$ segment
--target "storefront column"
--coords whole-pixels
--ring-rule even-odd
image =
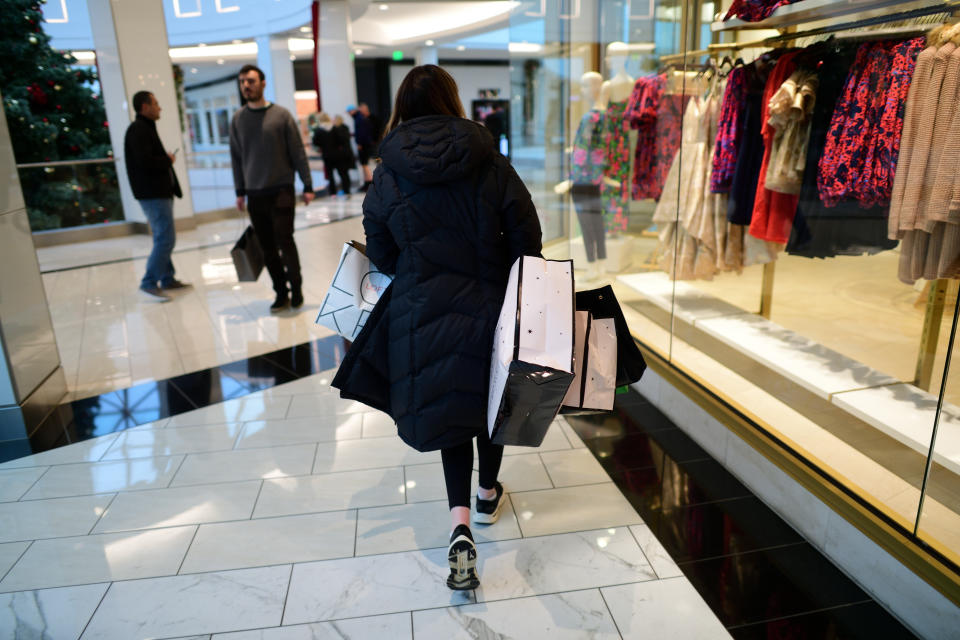
[[[438,65],[438,51],[436,46],[425,46],[417,50],[415,60],[417,65],[431,64]]]
[[[52,443],[60,444],[65,431],[57,407],[67,390],[46,297],[18,175],[4,110],[0,109],[0,202],[0,253],[3,257],[3,267],[0,271],[0,462],[31,454],[34,448],[31,442],[39,449],[48,448]]]
[[[174,213],[178,229],[188,229],[196,226],[188,177],[178,105],[162,3],[155,0],[88,0],[87,5],[91,20],[102,92],[108,120],[125,218],[134,221],[146,221],[142,209],[133,196],[126,174],[123,139],[127,128],[136,116],[132,104],[132,96],[138,91],[145,90],[153,93],[163,110],[157,129],[165,148],[170,152],[180,148],[174,166],[184,197],[174,200]]]
[[[296,117],[296,103],[294,95],[295,87],[293,64],[290,58],[288,40],[287,36],[278,36],[266,35],[255,38],[258,49],[257,58],[257,64],[265,73],[267,82],[265,92],[266,99],[287,109]]]
[[[352,53],[352,36],[348,3],[344,0],[324,0],[320,5],[317,70],[323,110],[332,117],[340,114],[349,126],[351,119],[345,110],[348,105],[357,103],[356,77]]]

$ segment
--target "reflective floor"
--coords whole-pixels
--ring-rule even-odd
[[[71,400],[83,398],[233,362],[332,335],[313,322],[339,258],[343,241],[364,238],[359,218],[361,198],[349,200],[322,199],[298,210],[296,235],[304,278],[305,306],[299,310],[270,315],[268,308],[274,296],[267,273],[254,283],[237,283],[229,251],[248,223],[243,219],[229,219],[178,234],[178,248],[172,257],[179,279],[194,284],[192,289],[174,292],[172,302],[160,303],[144,300],[138,290],[151,244],[149,236],[134,236],[41,249],[38,253],[44,273],[44,283]],[[67,268],[62,265],[87,264],[93,260],[101,265]]]

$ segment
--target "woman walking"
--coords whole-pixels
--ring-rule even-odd
[[[448,587],[457,590],[475,589],[480,583],[476,571],[477,554],[470,528],[470,486],[475,438],[479,457],[479,489],[472,522],[484,524],[496,523],[505,500],[504,488],[497,479],[504,447],[490,443],[486,423],[487,391],[494,334],[511,266],[519,256],[541,254],[541,227],[529,193],[507,160],[495,151],[489,132],[481,125],[466,119],[454,79],[437,65],[422,65],[410,71],[399,88],[387,135],[380,147],[381,160],[363,204],[368,258],[382,271],[396,276],[346,357],[334,382],[343,397],[358,399],[390,414],[396,421],[401,439],[419,451],[441,450],[451,523]]]
[[[312,134],[312,143],[320,151],[324,164],[325,176],[328,182],[328,195],[349,195],[351,183],[349,174],[349,170],[355,162],[350,143],[350,134],[341,117],[337,116],[331,121],[330,116],[322,111],[317,118],[317,125]],[[340,186],[338,190],[334,171],[340,175]]]

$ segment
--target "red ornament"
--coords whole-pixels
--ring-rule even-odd
[[[58,110],[62,110],[62,106],[58,104],[57,106],[56,104],[56,109]]]
[[[27,89],[31,102],[36,105],[47,105],[48,97],[44,91],[37,83],[32,83]]]
[[[104,121],[103,123],[103,127],[106,128],[109,126],[108,121]]]

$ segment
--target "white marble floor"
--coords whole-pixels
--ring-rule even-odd
[[[159,379],[163,379],[258,355],[332,334],[313,322],[334,271],[344,241],[364,238],[359,216],[362,198],[348,200],[323,199],[298,210],[296,239],[301,258],[306,304],[301,310],[270,315],[268,308],[274,295],[266,272],[257,283],[238,283],[229,252],[248,222],[239,218],[209,224],[178,236],[178,250],[172,257],[179,278],[194,285],[192,289],[174,292],[172,302],[160,303],[143,300],[138,290],[152,242],[147,236],[133,236],[37,250],[42,269],[64,268],[93,260],[118,262],[45,273],[43,277],[61,360],[72,400]]]
[[[569,426],[559,418],[539,449],[507,448],[501,474],[510,500],[498,524],[474,528],[480,559],[481,588],[458,594],[445,588],[448,516],[438,452],[418,453],[401,443],[387,417],[340,398],[328,387],[329,371],[211,407],[0,465],[0,638],[285,640],[323,638],[728,638],[727,632]]]

